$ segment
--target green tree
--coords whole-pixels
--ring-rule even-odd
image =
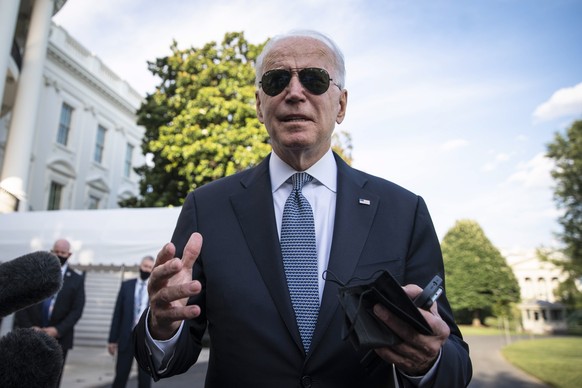
[[[153,93],[147,95],[138,112],[138,124],[145,127],[145,135],[142,144],[142,152],[149,158],[149,162],[135,169],[140,177],[140,195],[119,201],[121,207],[147,207],[180,206],[188,192],[211,181],[240,171],[257,164],[271,151],[267,132],[257,118],[255,108],[254,63],[264,44],[256,45],[247,42],[242,32],[226,33],[221,45],[211,41],[201,48],[179,49],[175,40],[171,46],[171,55],[148,62],[148,69],[161,80]],[[347,162],[351,163],[351,138],[346,132],[334,133],[333,147]]]
[[[564,245],[563,253],[569,260],[552,261],[562,267],[569,275],[571,279],[570,283],[573,284],[573,280],[582,276],[582,121],[575,121],[564,135],[556,133],[553,141],[547,145],[547,157],[553,159],[554,165],[551,174],[556,183],[554,190],[554,200],[558,208],[563,211],[558,220],[563,229],[558,235]]]
[[[145,134],[142,144],[143,154],[151,156],[151,162],[135,170],[140,176],[140,196],[123,200],[119,205],[129,207],[155,207],[173,205],[181,205],[187,193],[197,187],[216,179],[242,170],[257,163],[270,152],[267,133],[256,117],[254,91],[254,62],[261,48],[246,41],[243,33],[226,33],[221,45],[211,42],[200,48],[179,49],[175,41],[171,46],[171,55],[148,63],[149,70],[161,80],[154,92],[148,95],[137,113],[139,124],[145,126]]]
[[[496,316],[510,317],[511,313],[511,304],[519,301],[520,297],[519,285],[512,271],[499,251],[489,240],[477,222],[470,220],[459,220],[446,234],[441,244],[443,254],[447,284],[447,297],[456,314],[468,316],[476,326],[481,323],[487,314],[491,313]]]

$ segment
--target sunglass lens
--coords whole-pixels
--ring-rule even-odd
[[[312,93],[316,95],[320,95],[324,93],[328,90],[330,81],[329,75],[326,70],[318,68],[306,68],[299,71],[299,78],[302,85],[308,90]]]
[[[289,83],[291,78],[291,74],[289,71],[281,69],[267,71],[263,76],[261,80],[261,85],[263,90],[267,95],[271,96],[275,96],[282,92]]]

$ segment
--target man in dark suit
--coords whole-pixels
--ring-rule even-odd
[[[73,348],[74,328],[82,315],[85,303],[84,277],[68,266],[68,260],[72,254],[70,250],[70,242],[64,239],[60,239],[55,242],[51,251],[60,259],[63,281],[62,286],[56,295],[40,303],[28,307],[15,313],[15,327],[32,328],[43,331],[50,336],[56,338],[62,349],[63,357],[63,369],[65,364],[68,350]]]
[[[378,304],[372,312],[404,341],[395,345],[378,348],[371,353],[374,363],[362,363],[366,351],[356,351],[349,341],[341,339],[345,317],[338,300],[338,284],[321,280],[324,270],[346,283],[351,278],[369,278],[380,269],[391,272],[413,299],[436,273],[444,276],[442,256],[430,215],[422,198],[392,183],[351,168],[330,150],[333,130],[345,117],[348,93],[344,88],[345,72],[343,56],[333,41],[315,31],[300,31],[272,38],[256,61],[256,109],[270,136],[273,152],[258,166],[195,189],[186,199],[171,241],[159,252],[149,285],[150,306],[134,330],[137,361],[157,379],[184,372],[198,359],[204,330],[208,328],[211,343],[206,387],[392,387],[397,381],[400,386],[465,387],[473,375],[467,347],[455,322],[445,295],[427,311],[420,310],[434,334],[423,335]],[[288,225],[295,212],[303,214],[295,229],[301,229],[304,237],[288,241]],[[288,253],[296,245],[308,253]],[[305,264],[314,256],[315,263]]]
[[[134,358],[134,352],[131,334],[133,328],[148,305],[147,282],[154,265],[154,260],[152,256],[145,256],[141,261],[139,268],[139,278],[127,280],[123,282],[119,291],[116,302],[112,319],[108,342],[108,352],[113,356],[117,354],[116,367],[116,374],[112,386],[114,388],[122,388],[126,386],[133,362]],[[138,386],[141,388],[149,388],[151,384],[151,378],[147,372],[141,368],[138,368]]]

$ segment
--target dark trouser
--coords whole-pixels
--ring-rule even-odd
[[[134,359],[133,347],[129,346],[125,351],[118,351],[116,366],[116,375],[111,388],[123,388],[126,386]],[[149,388],[151,385],[151,377],[146,371],[138,367],[138,388]]]
[[[66,349],[61,346],[63,358],[63,361],[61,371],[56,387],[60,387],[61,382],[64,369],[65,366],[68,349]]]

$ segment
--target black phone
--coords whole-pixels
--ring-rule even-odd
[[[439,275],[435,275],[433,279],[426,285],[421,294],[414,299],[414,304],[418,307],[425,310],[429,310],[432,305],[438,298],[442,294],[443,290],[442,283],[443,283],[442,279]]]

